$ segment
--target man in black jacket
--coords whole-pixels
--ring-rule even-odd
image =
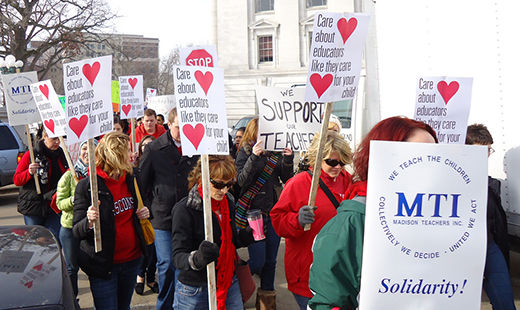
[[[167,309],[171,310],[175,288],[175,269],[172,262],[171,210],[176,203],[188,194],[188,183],[187,178],[189,173],[197,162],[198,157],[192,157],[182,156],[182,150],[180,140],[180,134],[176,107],[168,113],[168,124],[169,130],[164,134],[146,146],[140,163],[141,175],[141,180],[144,203],[151,210],[151,222],[155,232],[155,245],[157,257],[157,263],[159,290],[156,309]]]

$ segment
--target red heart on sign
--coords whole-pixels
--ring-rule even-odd
[[[455,81],[452,81],[449,85],[444,81],[440,81],[437,85],[438,90],[445,102],[446,105],[450,99],[456,94],[459,88],[459,83]]]
[[[136,84],[137,84],[138,81],[137,78],[130,78],[129,77],[128,82],[132,88],[133,89],[134,89]]]
[[[53,119],[49,119],[51,120],[46,120],[45,119],[44,124],[54,135],[55,131],[54,133],[55,124]]]
[[[187,124],[183,126],[183,133],[194,146],[196,150],[197,150],[204,135],[205,131],[205,127],[200,123],[194,127],[190,124]]]
[[[86,115],[84,115],[80,117],[80,119],[75,118],[71,118],[69,121],[69,126],[71,129],[77,136],[79,138],[81,135],[88,122],[88,116]]]
[[[33,269],[38,271],[42,271],[41,270],[43,266],[43,264],[41,264],[34,266]]]
[[[100,68],[100,63],[98,62],[94,62],[92,66],[89,64],[85,64],[82,69],[82,71],[84,75],[91,84],[93,87],[93,84],[99,72]]]
[[[122,105],[122,110],[124,111],[127,116],[128,114],[129,113],[131,109],[131,105],[129,104],[127,105]]]
[[[310,80],[311,85],[312,85],[316,92],[318,96],[319,99],[323,93],[328,89],[331,84],[333,80],[333,78],[332,74],[326,74],[325,76],[321,77],[321,75],[317,73],[315,73],[311,75]]]
[[[154,93],[154,89],[151,89],[151,93]]]
[[[344,44],[355,30],[357,26],[357,20],[356,18],[352,18],[347,22],[346,18],[341,18],[337,23],[337,27],[342,37]]]
[[[200,71],[196,71],[195,73],[195,77],[198,82],[202,88],[206,95],[211,85],[213,80],[213,76],[211,72],[209,72],[209,71],[204,74]]]
[[[32,279],[31,281],[25,283],[24,286],[28,287],[26,288],[31,288],[33,284],[33,283]]]
[[[48,100],[49,97],[49,89],[47,85],[45,84],[39,86],[40,91],[41,91]]]

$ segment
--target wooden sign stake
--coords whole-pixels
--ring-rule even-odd
[[[70,170],[71,171],[74,178],[75,183],[77,186],[78,181],[79,181],[76,174],[74,169],[74,165],[72,161],[66,145],[62,136],[59,137],[60,142],[60,146],[61,146],[64,152],[66,160]]]
[[[135,152],[137,151],[136,142],[135,125],[135,118],[131,118],[131,139],[132,151]]]
[[[210,184],[209,162],[209,158],[207,154],[201,154],[201,161],[203,196],[204,223],[205,227],[205,240],[213,242],[212,212],[211,207]],[[215,263],[213,262],[207,265],[208,296],[209,306],[210,310],[217,310],[216,289]]]
[[[30,133],[28,124],[26,124],[25,127],[29,151],[31,162],[31,163],[35,163],[34,151],[31,133]],[[33,174],[33,175],[35,183],[37,194],[41,194],[41,192],[38,175],[37,176],[37,172]]]
[[[95,161],[95,149],[94,138],[90,138],[88,141],[88,148],[89,168],[89,172],[91,192],[91,201],[92,206],[99,208],[98,201],[98,189],[96,168]],[[94,223],[94,228],[93,226],[94,231],[95,243],[95,253],[100,252],[102,249],[101,231],[100,224],[100,219],[98,218]]]
[[[324,117],[323,118],[322,125],[320,133],[320,137],[318,151],[316,157],[315,164],[313,168],[313,174],[311,186],[308,203],[309,206],[314,206],[321,173],[321,169],[323,158],[323,149],[327,140],[328,126],[333,105],[333,102],[327,102],[326,104]],[[311,224],[306,224],[304,227],[304,231],[307,231],[311,229]]]

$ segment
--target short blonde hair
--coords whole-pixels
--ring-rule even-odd
[[[337,152],[340,159],[342,163],[349,164],[352,162],[352,152],[350,147],[348,143],[341,135],[334,131],[328,130],[326,140],[323,150],[323,159],[327,159],[334,151]],[[310,146],[307,155],[309,165],[313,167],[315,165],[317,152],[319,147],[320,134],[316,133]]]
[[[117,132],[110,132],[101,139],[95,151],[96,161],[96,167],[99,167],[111,177],[117,176],[121,176],[124,172],[132,174],[132,168],[129,156],[129,146],[130,138],[125,134]]]

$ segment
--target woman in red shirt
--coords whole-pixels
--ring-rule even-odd
[[[82,179],[78,184],[75,192],[74,203],[73,232],[76,237],[80,239],[80,252],[78,256],[78,263],[82,270],[89,276],[90,286],[96,309],[129,309],[137,275],[137,270],[141,263],[145,244],[139,219],[149,218],[149,210],[145,207],[137,210],[138,204],[130,160],[130,139],[126,134],[111,132],[103,137],[96,149],[96,166],[99,200],[98,207],[91,205],[90,186],[89,178]],[[100,220],[102,251],[96,253],[94,249],[94,237],[93,226],[96,219]]]

